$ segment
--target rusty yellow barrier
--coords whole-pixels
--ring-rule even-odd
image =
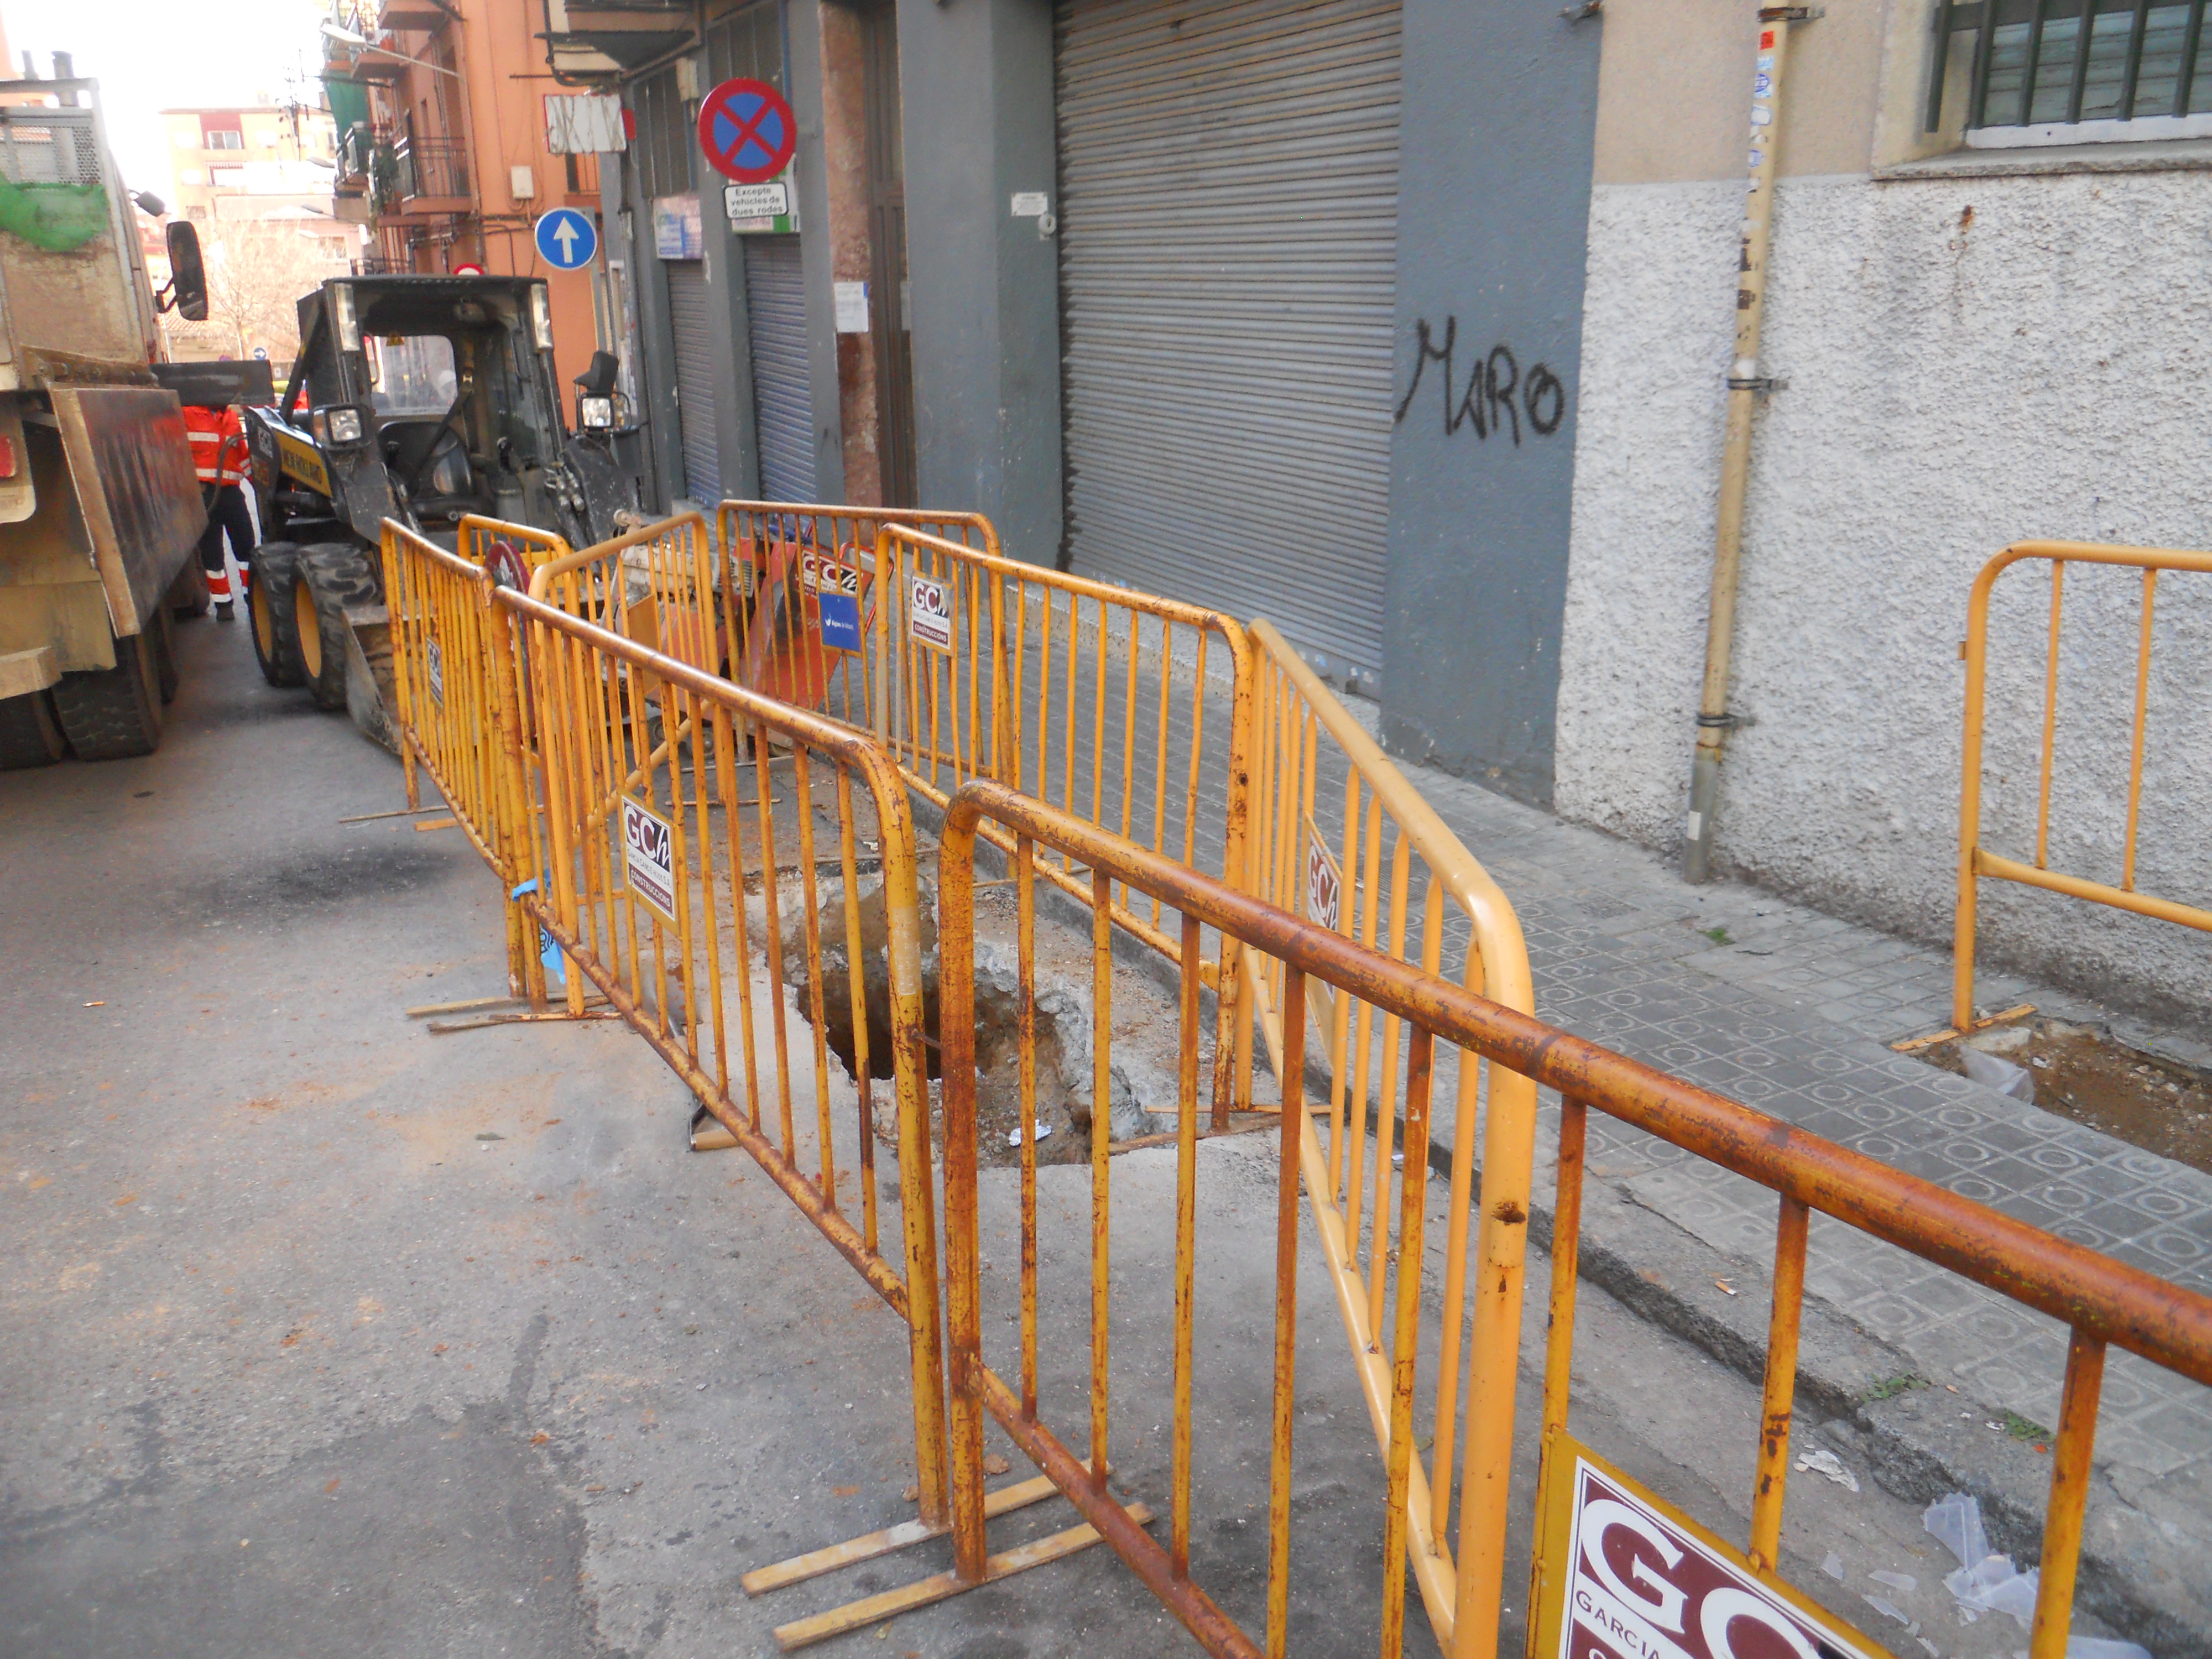
[[[938,1600],[1029,1565],[1056,1540],[992,1556],[987,1548],[982,1431],[994,1419],[1211,1654],[1278,1659],[1288,1650],[1299,1192],[1333,1194],[1327,1153],[1303,1098],[1303,1067],[1285,1067],[1279,1136],[1265,1635],[1255,1641],[1191,1577],[1199,985],[1191,948],[1183,954],[1169,1540],[1151,1537],[1148,1510],[1121,1502],[1108,1487],[1107,1331],[1113,1287],[1106,1224],[1112,1188],[1105,1113],[1091,1117],[1091,1395],[1081,1434],[1066,1435],[1040,1411],[1036,1385],[1039,1240],[1034,1154],[1036,1102],[1024,1067],[1019,1276],[1020,1377],[1004,1380],[983,1359],[975,1073],[975,846],[986,819],[1012,835],[1021,934],[1019,994],[1025,1030],[1035,999],[1032,893],[1043,849],[1079,860],[1098,887],[1120,880],[1176,911],[1186,944],[1211,927],[1277,963],[1285,1052],[1304,1053],[1307,977],[1406,1023],[1405,1120],[1409,1145],[1425,1139],[1436,1043],[1448,1043],[1563,1097],[1530,1651],[1557,1650],[1582,1522],[1595,1532],[1638,1504],[1650,1527],[1702,1553],[1712,1577],[1683,1591],[1723,1626],[1741,1615],[1796,1631],[1796,1650],[1875,1650],[1875,1645],[1781,1583],[1774,1570],[1786,1486],[1808,1216],[1817,1211],[2069,1325],[2073,1331],[2043,1543],[2032,1659],[2062,1659],[2066,1645],[2105,1350],[2114,1345],[2201,1382],[2212,1383],[2212,1300],[1599,1047],[985,780],[957,793],[946,811],[940,876],[941,1024],[945,1045],[946,1285],[951,1369],[953,1571],[778,1632],[787,1647]],[[1740,1549],[1644,1493],[1568,1434],[1583,1148],[1593,1109],[1776,1192],[1779,1205],[1775,1288],[1747,1550]],[[1425,1162],[1408,1156],[1398,1184],[1398,1245],[1375,1339],[1390,1374],[1381,1587],[1382,1653],[1401,1651],[1407,1554],[1417,1545],[1414,1414],[1423,1321]],[[1465,1604],[1448,1569],[1427,1608],[1440,1647],[1455,1659],[1488,1659],[1497,1651],[1497,1601],[1479,1585]],[[1102,896],[1095,936],[1094,1063],[1103,1079],[1112,1034],[1109,942]],[[1508,1497],[1504,1483],[1462,1492],[1460,1544],[1478,1550]],[[1510,1396],[1471,1403],[1470,1439],[1511,1433]],[[1425,1544],[1449,1567],[1451,1544],[1439,1529]],[[1613,1516],[1602,1518],[1590,1494],[1610,1492]],[[1526,1211],[1498,1218],[1524,1231]]]
[[[1270,623],[1250,624],[1257,672],[1253,706],[1253,823],[1248,892],[1431,974],[1459,955],[1466,988],[1524,1014],[1534,1014],[1533,982],[1521,927],[1510,901],[1424,799]],[[1407,1515],[1413,1571],[1432,1620],[1447,1628],[1455,1607],[1473,1607],[1479,1623],[1495,1624],[1504,1567],[1504,1504],[1487,1501],[1509,1482],[1527,1231],[1497,1218],[1528,1212],[1537,1100],[1534,1082],[1510,1070],[1490,1067],[1479,1195],[1472,1190],[1481,1068],[1477,1055],[1457,1054],[1444,1306],[1467,1302],[1467,1229],[1475,1216],[1478,1273],[1462,1377],[1462,1320],[1443,1324],[1430,1462],[1413,1459]],[[1388,1444],[1391,1380],[1377,1339],[1391,1319],[1383,1295],[1385,1262],[1394,1247],[1389,1207],[1404,1023],[1307,975],[1304,1028],[1327,1060],[1330,1080],[1326,1183],[1307,1188],[1375,1431]],[[1245,954],[1249,987],[1277,1077],[1305,1058],[1285,1051],[1285,988],[1291,970],[1278,959]],[[1469,1426],[1460,1480],[1477,1519],[1461,1524],[1456,1583],[1446,1581],[1452,1558],[1434,1546],[1449,1531],[1462,1379]],[[1408,1130],[1407,1163],[1426,1154]],[[1376,1133],[1370,1169],[1365,1159],[1370,1121]]]
[[[530,594],[568,615],[599,624],[654,652],[717,674],[726,660],[711,533],[704,516],[694,511],[652,524],[620,537],[534,564],[526,584]]]
[[[2197,929],[2212,930],[2212,909],[2144,894],[2136,888],[2136,867],[2146,744],[2154,617],[2158,579],[2161,572],[2212,573],[2212,554],[2064,542],[2026,542],[2006,549],[1986,563],[1972,586],[1964,656],[1967,665],[1960,832],[1959,890],[1954,923],[1954,1029],[1963,1031],[1975,1024],[1973,1002],[1978,878],[1985,877],[2012,881]],[[2051,870],[2049,865],[2051,800],[2056,751],[2063,598],[2067,566],[2076,564],[2135,568],[2142,573],[2124,834],[2118,884]],[[2032,863],[1997,854],[1982,845],[1982,782],[1990,599],[1997,578],[2015,564],[2032,560],[2049,564],[2050,590],[2034,854]]]
[[[568,975],[572,1009],[588,979],[908,1326],[920,1510],[916,1538],[943,1530],[946,1512],[943,1382],[914,830],[903,781],[875,738],[833,720],[775,702],[532,595],[501,587],[495,607],[528,626],[522,667],[548,824],[538,894],[525,902],[580,971]],[[542,567],[532,585],[613,615],[619,563],[582,555]],[[890,1085],[900,1209],[898,1237],[880,1238],[876,1175],[881,1085]],[[793,988],[811,1033],[794,1042],[785,995]],[[830,1553],[843,1561],[876,1553],[860,1540]],[[878,1005],[869,1002],[870,960],[882,962]],[[834,957],[845,966],[842,1002],[829,985]],[[832,1027],[846,1046],[831,1060]]]
[[[463,517],[458,528],[455,552],[469,563],[491,571],[501,584],[526,588],[530,574],[546,562],[567,556],[571,550],[564,537],[532,526],[471,514]]]
[[[1243,626],[1223,613],[986,554],[902,525],[879,528],[872,573],[879,591],[868,635],[869,726],[885,738],[913,787],[939,807],[968,780],[988,776],[1194,868],[1211,868],[1233,883],[1244,879],[1250,792],[1248,759],[1253,655]],[[1240,1000],[1236,942],[1224,939],[1200,979],[1218,994],[1217,1068],[1225,1079],[1239,1056]],[[1112,921],[1174,963],[1182,961],[1182,940],[1162,927],[1159,904],[1139,902],[1124,884],[1109,898]],[[1095,885],[1074,861],[1038,866],[1045,879],[1087,906]],[[1012,840],[989,826],[985,836],[1006,851]],[[1217,1107],[1224,1127],[1231,1093],[1221,1091]],[[1236,1099],[1245,1099],[1245,1068],[1238,1066]]]
[[[514,635],[507,619],[489,610],[490,584],[480,563],[450,552],[388,519],[382,526],[382,556],[392,647],[396,710],[409,808],[419,805],[418,767],[428,771],[469,840],[500,879],[506,911],[511,992],[542,1005],[544,988],[543,963],[512,890],[534,869],[530,791],[525,769],[521,712],[516,704]]]
[[[716,522],[729,676],[739,683],[799,706],[830,709],[854,725],[868,726],[867,658],[857,651],[871,610],[881,599],[875,582],[875,551],[879,526],[893,523],[948,538],[994,556],[1001,551],[994,529],[981,514],[725,500],[719,505]]]

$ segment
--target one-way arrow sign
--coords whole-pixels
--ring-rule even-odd
[[[598,234],[590,217],[571,208],[562,207],[547,211],[536,221],[533,240],[540,256],[555,269],[564,271],[580,269],[592,261],[598,250]]]

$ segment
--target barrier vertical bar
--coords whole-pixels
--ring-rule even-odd
[[[1802,1202],[1786,1195],[1780,1200],[1760,1437],[1756,1460],[1749,1555],[1756,1569],[1771,1573],[1778,1570],[1798,1355],[1810,1212]]]
[[[2030,1659],[2064,1659],[2088,1488],[2092,1474],[2091,1462],[2104,1368],[2106,1343],[2078,1326],[2071,1332],[2064,1381],[2030,1647]]]

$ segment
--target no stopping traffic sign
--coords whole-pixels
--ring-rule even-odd
[[[744,78],[727,81],[715,87],[702,101],[698,121],[699,138],[709,162],[720,173],[740,185],[760,184],[778,176],[791,160],[796,145],[796,120],[790,106],[776,88],[765,82]]]

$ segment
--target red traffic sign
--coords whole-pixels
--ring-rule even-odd
[[[732,79],[715,87],[702,100],[698,118],[699,140],[709,161],[718,171],[738,184],[763,184],[781,173],[792,159],[796,142],[796,120],[790,104],[775,87],[758,79]]]
[[[453,267],[451,274],[459,276],[483,276],[486,272],[482,265],[471,262],[457,264]]]

